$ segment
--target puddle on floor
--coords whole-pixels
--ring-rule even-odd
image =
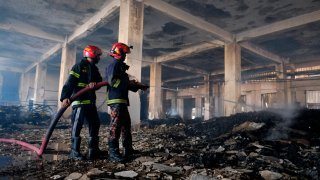
[[[4,172],[4,174],[0,175],[0,180],[3,180],[12,179],[12,177],[6,175],[5,171],[12,171],[9,169],[16,167],[23,167],[29,161],[36,161],[40,164],[45,161],[49,161],[64,160],[68,159],[69,150],[69,146],[67,144],[59,143],[52,143],[50,144],[49,144],[45,152],[42,156],[41,158],[34,153],[35,152],[24,150],[26,149],[22,148],[19,150],[15,148],[20,147],[18,146],[13,146],[11,147],[15,149],[10,152],[11,148],[7,149],[5,151],[1,151],[5,153],[6,154],[0,154],[0,172]]]
[[[0,155],[0,169],[3,169],[10,166],[17,166],[22,165],[29,160],[42,160],[46,161],[63,160],[68,159],[69,150],[69,146],[65,144],[61,143],[51,143],[53,144],[49,144],[45,152],[42,156],[41,158],[36,155],[37,154],[31,151],[27,151],[22,148],[22,149],[19,153],[9,154],[11,152],[6,152],[5,151],[6,155]]]
[[[10,158],[12,157],[6,156],[1,156],[0,154],[0,169],[2,169],[6,167],[11,165],[13,163],[14,159]]]

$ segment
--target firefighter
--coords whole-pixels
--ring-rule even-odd
[[[88,124],[89,132],[88,147],[89,145],[87,157],[89,159],[97,159],[101,152],[98,146],[99,144],[99,135],[100,122],[97,111],[96,104],[96,96],[95,91],[91,91],[75,99],[72,103],[72,114],[71,121],[72,119],[71,140],[71,151],[69,157],[70,159],[81,160],[86,159],[80,152],[80,148],[81,140],[80,133],[85,119]],[[81,61],[73,66],[70,72],[70,74],[66,82],[63,87],[60,100],[63,107],[70,105],[70,99],[71,95],[76,93],[83,88],[88,87],[93,87],[97,82],[101,82],[102,78],[100,73],[96,65],[100,61],[100,57],[102,54],[102,50],[98,47],[91,45],[87,45],[83,51],[83,57]]]
[[[108,98],[107,103],[110,108],[111,112],[110,133],[108,138],[109,154],[109,160],[114,161],[120,162],[125,160],[131,155],[136,152],[135,151],[132,146],[131,121],[128,109],[129,104],[128,91],[136,92],[140,89],[145,90],[149,87],[144,85],[143,85],[134,80],[129,80],[129,76],[126,72],[130,67],[124,62],[128,53],[130,53],[130,48],[133,48],[125,44],[120,42],[113,45],[110,52],[110,56],[113,57],[111,64],[107,67],[106,72],[106,80],[110,83],[107,87],[108,94]],[[122,134],[123,153],[121,157],[119,149],[119,142],[120,134]]]

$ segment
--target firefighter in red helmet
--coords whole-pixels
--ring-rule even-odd
[[[89,146],[87,155],[88,159],[93,159],[98,158],[101,152],[98,146],[99,144],[99,135],[100,122],[97,111],[96,104],[96,95],[94,91],[90,91],[72,102],[72,114],[71,121],[72,119],[71,140],[71,152],[69,158],[78,160],[82,160],[86,158],[80,153],[80,148],[81,140],[80,133],[85,119],[87,121],[89,130],[89,138],[88,142]],[[70,104],[69,98],[74,94],[81,90],[82,88],[95,86],[96,83],[102,81],[101,75],[96,65],[100,61],[100,57],[102,54],[102,50],[96,46],[89,45],[84,48],[83,54],[83,59],[72,67],[70,74],[66,82],[63,87],[60,100],[64,107]]]
[[[125,63],[126,55],[130,53],[130,48],[133,48],[125,44],[120,42],[116,43],[112,46],[110,56],[114,58],[109,65],[106,70],[106,78],[109,83],[107,87],[108,93],[108,98],[107,103],[110,108],[111,112],[111,116],[110,133],[108,138],[109,154],[109,160],[119,162],[123,161],[135,152],[132,146],[131,121],[128,109],[129,104],[128,91],[136,92],[140,89],[144,90],[148,88],[148,86],[139,83],[133,80],[130,81],[127,73],[126,72],[130,67]],[[119,139],[122,132],[123,155],[121,156],[119,149]]]

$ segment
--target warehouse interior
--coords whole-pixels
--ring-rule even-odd
[[[137,127],[151,120],[160,124],[178,116],[182,122],[194,121],[218,123],[219,118],[224,123],[224,118],[235,117],[240,114],[248,114],[278,110],[291,114],[298,108],[315,115],[320,107],[320,1],[316,0],[232,0],[228,1],[214,0],[78,0],[31,0],[26,1],[10,0],[0,3],[0,103],[1,107],[25,107],[29,110],[37,106],[49,107],[52,116],[61,107],[60,96],[62,88],[73,65],[81,60],[83,48],[87,45],[96,45],[104,51],[98,67],[103,76],[111,58],[108,54],[112,45],[118,41],[134,46],[125,62],[131,67],[128,71],[130,77],[150,86],[149,90],[129,94],[130,102],[129,110],[133,126]],[[304,174],[287,172],[279,178],[295,177],[316,179],[320,176],[319,171],[320,161],[310,163],[310,172]],[[99,112],[108,113],[108,108],[105,102],[107,94],[105,88],[101,88],[97,93]],[[163,178],[181,178],[183,173],[180,174],[160,171],[159,175],[149,176],[142,173],[134,177]],[[315,154],[319,156],[319,134],[316,133],[305,147],[312,146]],[[208,172],[204,174],[197,172],[200,176],[191,175],[196,169],[185,169],[187,176],[199,178],[203,176],[218,178],[215,173]],[[220,175],[224,177],[245,179],[244,176],[232,176],[220,171]],[[70,119],[71,107],[62,115],[65,120]],[[315,133],[320,122],[314,120],[314,126],[308,125]],[[257,178],[256,173],[240,172],[250,178]],[[0,176],[12,177],[9,171],[0,172]],[[307,129],[298,129],[295,133],[302,135]],[[260,170],[259,178],[267,179]],[[104,175],[108,177],[118,177],[113,174]],[[4,130],[0,137],[6,135]]]

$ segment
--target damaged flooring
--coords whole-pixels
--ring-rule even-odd
[[[264,111],[260,112],[242,113],[229,117],[224,117],[202,122],[194,120],[186,121],[180,121],[176,119],[171,119],[152,121],[145,121],[141,123],[141,127],[133,132],[134,147],[141,152],[135,155],[126,163],[113,163],[104,158],[94,161],[75,161],[67,159],[70,142],[69,124],[60,123],[53,135],[49,144],[49,149],[41,160],[29,152],[21,150],[20,146],[0,143],[0,161],[7,161],[10,157],[14,164],[0,167],[0,178],[7,179],[128,179],[214,179],[320,179],[320,157],[319,118],[319,111],[309,110],[302,110],[292,118],[278,113]],[[20,125],[18,129],[11,129],[1,128],[0,137],[12,138],[25,141],[40,146],[40,141],[46,130],[44,126],[26,126]],[[100,133],[100,147],[103,151],[107,150],[107,134],[108,128],[102,125]],[[82,153],[86,153],[87,135],[87,128],[83,127]]]

